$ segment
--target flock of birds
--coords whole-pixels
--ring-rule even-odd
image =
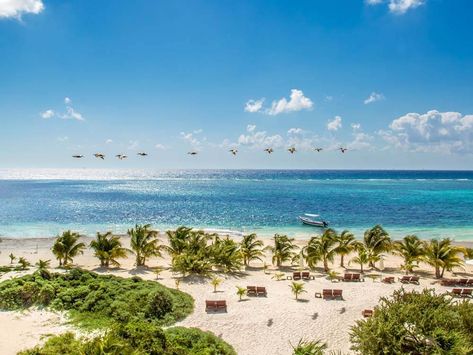
[[[105,154],[101,153],[95,153],[94,155],[96,158],[104,160],[105,158]],[[128,158],[128,156],[124,154],[117,154],[115,157],[121,160]],[[296,153],[297,151],[295,147],[291,147],[287,149],[287,151],[292,154]],[[270,147],[263,150],[267,153],[271,155],[274,151],[275,150]],[[234,148],[233,148],[228,151],[233,155],[236,156],[238,152],[238,150]],[[186,154],[193,156],[197,155],[199,151],[190,151]],[[144,157],[148,156],[148,153],[144,152],[138,152],[137,155],[143,157]],[[349,149],[347,148],[346,148],[341,147],[336,149],[341,151],[341,153],[344,153]],[[72,157],[76,159],[79,159],[84,158],[84,155],[73,155]],[[317,152],[321,152],[324,148],[317,147],[312,149]]]

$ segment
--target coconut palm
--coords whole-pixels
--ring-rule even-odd
[[[451,239],[447,238],[441,240],[433,239],[428,242],[424,242],[424,247],[425,253],[422,260],[435,268],[435,278],[443,278],[445,270],[450,271],[456,267],[462,267],[464,263],[463,259],[458,255],[467,251],[462,247],[452,245]]]
[[[211,252],[210,257],[213,265],[217,267],[222,268],[224,272],[236,272],[240,270],[242,263],[242,255],[240,251],[240,245],[236,242],[229,238],[223,238],[215,237],[210,249]]]
[[[424,254],[424,245],[418,237],[414,235],[409,235],[404,237],[401,241],[396,241],[393,246],[394,253],[400,256],[404,259],[404,263],[401,268],[406,271],[406,275],[410,272],[412,272],[413,268],[416,267],[421,258]]]
[[[41,259],[34,265],[36,265],[38,274],[44,279],[50,279],[51,275],[51,274],[49,270],[51,260],[41,260]]]
[[[307,263],[310,268],[314,268],[318,261],[323,261],[324,271],[328,273],[329,269],[328,263],[333,261],[335,256],[337,252],[337,236],[336,232],[332,229],[328,229],[319,237],[312,237],[309,242],[307,246],[303,250],[303,255]]]
[[[285,235],[276,234],[273,239],[275,244],[272,246],[268,246],[268,249],[273,253],[272,259],[272,263],[279,267],[285,262],[289,261],[293,262],[298,255],[294,252],[298,247],[293,243],[295,238],[289,238]]]
[[[262,247],[263,247],[263,243],[261,240],[257,240],[257,235],[254,233],[244,236],[241,242],[240,251],[243,258],[243,264],[247,267],[252,260],[258,260],[262,261],[262,257],[264,254]]]
[[[22,270],[26,270],[30,265],[31,267],[31,263],[23,257],[20,257],[18,260],[18,264],[19,264]]]
[[[100,260],[100,265],[103,267],[108,267],[111,265],[117,266],[121,266],[117,260],[119,258],[126,258],[129,250],[123,247],[120,240],[120,237],[113,235],[112,232],[100,233],[98,232],[95,240],[91,241],[90,246],[94,251],[94,255]]]
[[[70,230],[63,232],[63,234],[57,237],[52,249],[53,254],[55,255],[59,262],[59,266],[67,266],[68,264],[73,262],[73,258],[82,253],[85,248],[86,247],[84,243],[78,241],[80,237],[79,233],[72,232]]]
[[[237,291],[236,293],[239,297],[239,301],[241,301],[243,296],[246,295],[247,289],[243,287],[237,286],[236,285]]]
[[[360,272],[364,274],[364,265],[370,262],[371,260],[369,253],[365,246],[361,246],[357,248],[357,256],[356,256],[350,260],[350,264],[352,262],[360,265]]]
[[[16,256],[12,253],[10,253],[9,256],[10,260],[10,264],[14,264],[13,263],[16,258]]]
[[[216,293],[217,291],[217,287],[221,284],[223,280],[222,279],[215,276],[211,278],[210,283],[213,287],[214,291],[212,292]]]
[[[363,242],[366,248],[368,256],[370,254],[369,267],[375,267],[375,260],[378,259],[381,253],[389,251],[391,248],[391,240],[388,233],[379,225],[377,225],[372,228],[365,231],[364,236]]]
[[[291,291],[294,295],[296,300],[298,300],[298,296],[302,293],[307,292],[304,288],[305,288],[304,283],[292,282],[293,283],[289,286],[291,289]]]
[[[191,233],[193,229],[183,226],[179,226],[176,230],[172,231],[167,231],[166,233],[168,237],[169,244],[166,248],[166,250],[173,260],[177,256],[184,252]]]
[[[337,235],[336,239],[338,244],[336,249],[336,253],[340,256],[340,267],[345,268],[344,261],[344,257],[348,255],[352,252],[359,246],[360,242],[357,241],[352,233],[347,230],[343,230],[340,235]]]
[[[158,231],[151,230],[151,224],[141,225],[136,224],[134,228],[128,230],[127,234],[131,237],[130,244],[132,250],[136,257],[136,267],[145,266],[147,259],[152,256],[161,257],[161,251],[163,248],[163,246],[159,245],[159,241],[157,238]]]

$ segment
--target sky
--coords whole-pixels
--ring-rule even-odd
[[[171,1],[123,0],[0,0],[0,168],[152,168],[375,169],[471,169],[473,164],[473,30],[470,18],[473,8],[471,0],[277,0],[175,0]],[[94,158],[94,153],[104,153],[105,160]],[[128,159],[118,160],[116,154],[128,155]],[[149,153],[146,157],[137,156],[138,151]],[[273,148],[273,154],[265,153],[265,148]],[[291,146],[297,150],[293,155],[288,150]],[[72,155],[85,155],[81,160]],[[342,154],[340,147],[349,149]]]

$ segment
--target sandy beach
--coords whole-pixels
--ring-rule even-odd
[[[365,282],[347,282],[331,283],[320,267],[312,272],[316,279],[305,282],[306,293],[302,294],[299,301],[295,300],[289,288],[290,280],[277,281],[273,276],[277,271],[291,276],[293,269],[285,267],[280,270],[270,266],[265,274],[262,262],[255,262],[240,276],[220,275],[224,280],[215,293],[208,280],[198,277],[189,277],[180,282],[179,289],[190,294],[195,300],[195,312],[177,325],[210,330],[232,345],[239,354],[291,354],[291,344],[295,344],[301,339],[319,339],[327,342],[330,350],[350,353],[349,330],[361,316],[362,310],[376,305],[380,297],[387,296],[402,286],[408,289],[434,288],[441,293],[449,289],[438,284],[433,277],[433,269],[424,263],[415,273],[421,277],[420,285],[384,284],[378,278],[372,279],[367,275],[392,276],[400,277],[404,274],[398,269],[402,259],[389,254],[384,261],[384,270],[373,270],[365,273]],[[20,350],[31,347],[44,341],[46,335],[61,333],[75,328],[67,324],[67,316],[48,311],[32,309],[24,312],[0,312],[0,342],[0,353],[6,355],[15,354]],[[8,254],[12,253],[18,257],[24,257],[33,264],[40,259],[51,260],[54,268],[58,265],[50,250],[54,238],[38,239],[4,239],[0,246],[0,266],[9,264]],[[156,280],[156,275],[149,269],[135,269],[133,257],[121,260],[121,268],[107,270],[101,269],[91,250],[87,250],[73,261],[75,265],[93,271],[127,277],[137,275],[145,279]],[[166,254],[163,258],[154,258],[148,263],[149,267],[160,266],[166,268],[161,274],[158,281],[169,287],[176,287],[175,278],[179,276],[168,270],[170,259]],[[236,293],[236,286],[248,286],[265,286],[268,292],[267,297],[246,297],[240,302]],[[207,299],[226,299],[228,306],[228,313],[205,313],[205,303]],[[343,289],[344,301],[327,301],[313,296],[325,288]],[[457,274],[473,276],[473,266],[466,265],[465,270],[457,269]],[[23,274],[20,272],[11,272],[0,276],[2,281]],[[343,275],[345,269],[338,267],[338,257],[331,268]],[[358,272],[358,265],[348,265],[347,271]],[[125,247],[129,244],[129,237],[121,237]],[[266,253],[266,262],[270,265],[270,254]],[[83,238],[88,245],[92,238]],[[297,245],[303,245],[306,241],[297,241]],[[160,236],[164,243],[167,238]]]

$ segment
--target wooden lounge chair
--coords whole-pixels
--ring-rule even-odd
[[[467,284],[467,286],[472,287],[473,287],[473,279],[468,279]]]
[[[333,298],[338,298],[342,300],[343,300],[343,291],[339,289],[334,289],[333,292]]]
[[[350,273],[345,273],[342,280],[343,281],[345,282],[353,280],[352,279],[352,274]]]
[[[314,280],[315,278],[315,277],[310,275],[310,272],[302,272],[301,275],[302,279],[307,281],[310,280]]]
[[[395,282],[395,277],[391,276],[387,277],[385,277],[382,281],[383,283],[387,283],[391,284]]]
[[[256,290],[257,296],[262,296],[266,297],[267,296],[267,292],[265,287],[256,287]]]
[[[461,293],[461,297],[466,298],[471,298],[473,295],[473,289],[469,288],[470,289],[463,289]]]
[[[419,277],[417,276],[411,276],[409,283],[415,284],[419,285]]]
[[[293,277],[292,275],[293,280],[300,280],[302,279],[301,272],[293,272]]]
[[[366,309],[362,311],[362,316],[366,318],[371,317],[372,317],[374,312],[372,312],[374,311],[370,309]]]
[[[224,300],[212,301],[214,300],[206,300],[206,312],[213,311],[222,311],[227,312],[227,308],[226,301]]]
[[[457,284],[457,280],[453,279],[445,279],[441,280],[440,284],[443,286],[455,286]]]
[[[457,281],[457,285],[460,286],[466,286],[468,282],[468,279],[464,278],[462,279],[458,279]]]
[[[417,284],[418,286],[419,282],[419,277],[417,276],[408,276],[406,275],[401,278],[398,280],[402,283],[406,283]]]
[[[322,291],[322,295],[323,299],[332,299],[333,297],[333,293],[331,289],[323,289]]]
[[[461,297],[462,291],[462,289],[458,288],[453,288],[450,293],[452,296],[457,297]]]
[[[353,273],[355,274],[352,274],[352,281],[360,282],[363,281],[365,280],[362,278],[361,279],[361,274],[357,273]]]
[[[257,287],[255,286],[247,286],[247,295],[250,296],[257,296]]]

